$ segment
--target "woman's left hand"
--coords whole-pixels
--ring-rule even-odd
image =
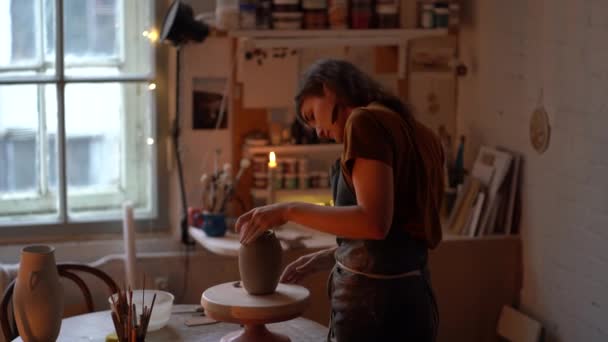
[[[269,229],[283,225],[287,222],[287,213],[288,205],[285,203],[278,203],[256,208],[240,216],[237,220],[235,227],[240,234],[240,243],[246,245],[255,240],[265,231]]]

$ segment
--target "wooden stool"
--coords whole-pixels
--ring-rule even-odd
[[[306,288],[297,285],[279,284],[274,294],[259,296],[251,296],[240,286],[240,282],[231,282],[214,286],[204,291],[201,301],[207,315],[215,320],[240,324],[245,326],[244,330],[235,331],[223,337],[220,342],[275,342],[286,342],[290,341],[289,337],[269,331],[264,324],[286,321],[296,318],[301,315],[308,305],[310,293]]]

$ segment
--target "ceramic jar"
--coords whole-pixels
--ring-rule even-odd
[[[59,281],[59,277],[54,255],[54,248],[50,246],[35,245],[22,248],[19,269],[13,293],[13,305],[16,324],[21,337],[24,342],[53,341],[57,339],[60,330],[64,304],[63,289]]]
[[[282,249],[279,241],[272,231],[266,231],[254,241],[246,245],[241,245],[239,252],[239,269],[242,285],[249,294],[254,295],[265,295],[274,293],[278,284],[281,272],[282,260]]]

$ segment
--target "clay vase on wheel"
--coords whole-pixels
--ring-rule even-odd
[[[278,284],[281,272],[282,260],[282,250],[280,242],[272,231],[266,231],[254,241],[246,245],[241,245],[239,252],[239,269],[242,285],[250,295],[266,295],[274,293]]]

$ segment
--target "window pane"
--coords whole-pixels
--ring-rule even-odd
[[[119,0],[64,0],[64,36],[65,55],[68,60],[87,59],[117,57],[119,53],[119,30]],[[55,0],[45,0],[46,53],[51,55],[55,50]]]
[[[75,73],[83,70],[73,67],[91,66],[113,66],[119,74],[142,73],[149,73],[152,69],[152,62],[153,44],[141,33],[150,29],[153,23],[153,14],[154,0],[146,0],[129,1],[121,0],[64,0],[64,38],[66,74],[72,76],[95,76]],[[55,19],[54,0],[45,0],[45,23],[46,27],[45,46],[45,51],[48,57],[55,52]],[[47,62],[53,63],[52,59]]]
[[[37,24],[39,15],[37,0],[2,0],[0,3],[0,68],[17,68],[33,70],[41,66],[40,52],[38,48],[40,40],[40,28]]]
[[[150,183],[152,166],[151,164],[154,145],[148,145],[148,138],[152,138],[150,123],[154,121],[151,109],[153,91],[148,90],[147,85],[139,84],[121,83],[79,84],[66,85],[66,112],[68,207],[71,213],[80,213],[93,210],[118,210],[125,200],[131,200],[140,207],[149,207],[151,188]]]
[[[49,161],[56,152],[49,147],[52,139],[46,132],[47,124],[39,124],[45,121],[44,105],[45,99],[45,88],[54,88],[54,85],[18,85],[14,86],[0,86],[0,223],[7,220],[10,215],[13,220],[25,219],[32,214],[57,214],[56,192],[50,191],[47,185],[49,171]],[[55,112],[45,114],[49,116],[54,115]]]

